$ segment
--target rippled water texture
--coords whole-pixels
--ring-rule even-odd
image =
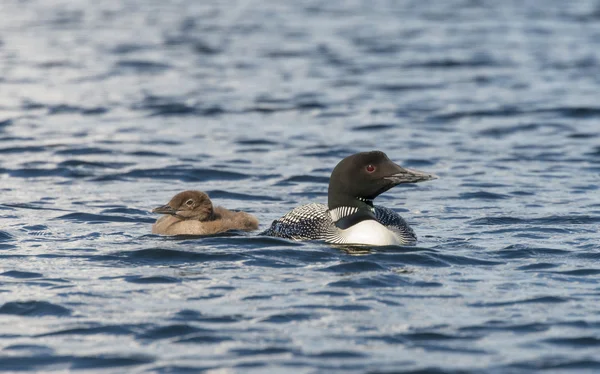
[[[600,264],[600,192],[600,1],[349,1],[117,1],[1,0],[0,7],[0,371],[52,371],[83,370],[120,373],[243,372],[344,373],[385,372],[483,373],[600,372]],[[151,235],[152,209],[184,189],[206,190],[217,204],[254,213],[265,227],[299,203],[326,202],[328,176],[337,161],[354,152],[379,149],[401,164],[439,174],[440,180],[395,188],[377,200],[403,214],[421,238],[418,247],[358,251],[315,243],[299,243],[238,233],[206,238],[164,238]]]

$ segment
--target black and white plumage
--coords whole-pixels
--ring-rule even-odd
[[[355,213],[358,209],[354,207],[343,207],[337,208],[338,212],[330,211],[325,204],[311,203],[297,207],[279,219],[274,221],[271,227],[262,233],[262,235],[298,240],[322,240],[329,243],[340,244],[362,244],[360,243],[348,243],[346,231],[352,228],[343,229],[336,226],[334,222],[342,218],[350,216]],[[416,234],[403,218],[391,209],[381,206],[374,206],[373,211],[376,221],[394,234],[397,238],[397,242],[381,244],[386,245],[394,244],[403,245],[414,245],[417,240]]]
[[[437,178],[435,175],[403,168],[391,161],[382,151],[359,153],[346,157],[334,168],[330,179],[327,205],[315,203],[307,204],[296,208],[272,223],[271,227],[261,234],[265,235],[298,240],[322,240],[329,243],[342,244],[387,245],[414,245],[417,239],[414,232],[402,217],[389,208],[373,205],[373,199],[394,186],[403,183],[414,183]]]

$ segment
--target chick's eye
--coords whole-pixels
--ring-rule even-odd
[[[190,199],[186,201],[186,205],[191,206],[193,204],[193,200],[191,199]]]
[[[370,164],[366,166],[366,171],[369,173],[373,173],[376,169],[376,167],[374,165]]]

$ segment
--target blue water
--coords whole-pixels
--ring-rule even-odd
[[[79,371],[120,373],[273,372],[308,373],[551,373],[600,371],[600,233],[600,101],[600,2],[596,1],[302,1],[118,1],[2,0],[0,8],[0,371]],[[420,239],[418,246],[356,250],[235,233],[209,238],[163,238],[150,234],[153,209],[184,189],[203,189],[220,205],[253,213],[261,222],[261,230],[299,203],[326,202],[328,176],[337,161],[351,153],[376,149],[385,151],[394,162],[440,175],[440,180],[393,188],[376,201],[396,210],[410,222]]]

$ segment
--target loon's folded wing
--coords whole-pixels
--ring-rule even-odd
[[[375,216],[377,221],[388,228],[390,230],[394,231],[398,235],[408,244],[412,244],[416,243],[417,239],[416,235],[412,229],[404,219],[398,214],[391,209],[386,207],[380,206],[374,206],[375,210]]]
[[[327,228],[332,225],[331,218],[327,212],[328,208],[323,204],[312,203],[297,207],[279,219],[274,221],[270,228],[260,234],[263,235],[290,239],[299,240],[314,240],[323,239],[324,234],[328,231]]]

